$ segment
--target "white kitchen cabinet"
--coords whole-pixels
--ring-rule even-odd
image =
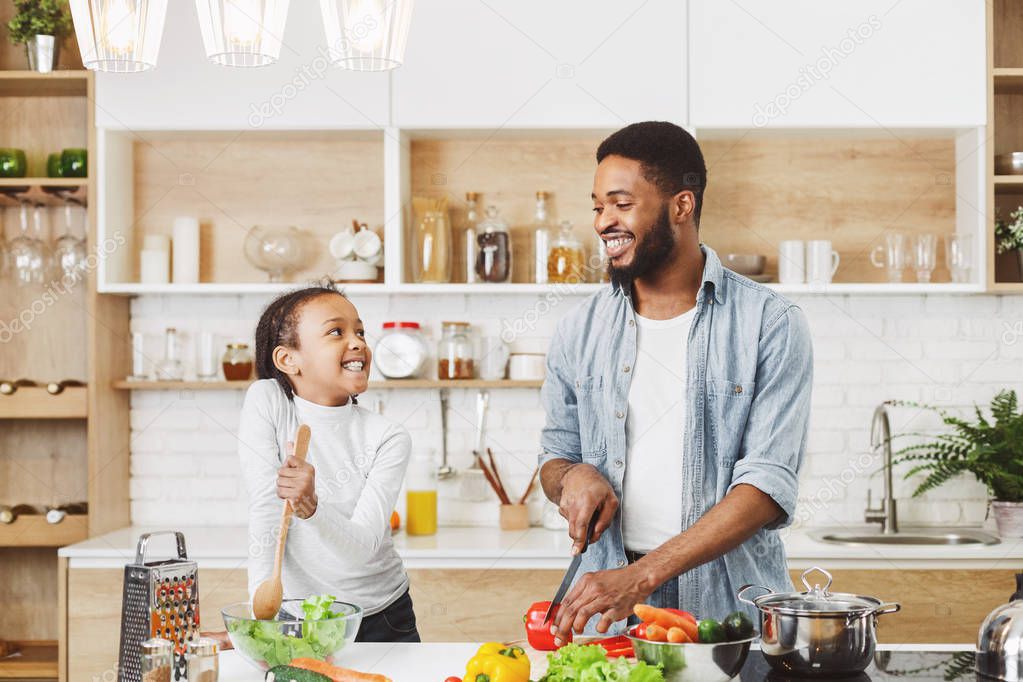
[[[143,130],[227,129],[231,130],[278,129],[381,128],[389,124],[389,77],[386,72],[372,73],[353,72],[329,66],[324,57],[326,41],[318,3],[306,0],[291,3],[279,62],[261,68],[238,68],[215,65],[206,60],[194,2],[171,2],[156,69],[138,74],[96,74],[96,126],[101,128]]]
[[[394,72],[394,124],[403,128],[584,127],[616,128],[633,121],[656,119],[685,123],[685,3],[678,0],[518,0],[514,2],[466,2],[462,0],[426,0],[416,3],[404,66]]]
[[[979,0],[865,0],[861,2],[821,2],[812,0],[691,0],[689,17],[691,122],[695,128],[808,127],[961,127],[986,125],[985,61],[985,4]]]

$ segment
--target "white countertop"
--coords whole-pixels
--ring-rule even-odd
[[[385,675],[395,682],[439,682],[450,676],[462,677],[466,663],[475,653],[480,645],[473,643],[437,643],[415,644],[373,643],[353,643],[345,649],[338,664],[344,667],[360,671]],[[234,651],[226,651],[219,654],[220,682],[260,682],[265,676]],[[881,651],[896,651],[906,647],[916,650],[947,652],[971,650],[975,647],[972,643],[958,644],[879,644],[877,649]],[[545,654],[527,649],[532,662],[531,679],[536,679],[546,671],[546,661]]]
[[[435,536],[409,537],[403,531],[394,536],[396,548],[409,569],[438,568],[465,569],[563,569],[568,566],[570,543],[565,532],[534,528],[524,531],[502,531],[496,528],[474,527],[442,527]],[[807,529],[787,529],[782,531],[791,569],[798,569],[820,564],[826,568],[898,569],[902,568],[1023,569],[1023,539],[1005,539],[994,545],[930,546],[845,546],[818,542],[809,537]],[[184,527],[188,555],[205,568],[238,568],[247,560],[247,533],[245,527]],[[139,535],[157,529],[132,526],[62,548],[57,554],[69,558],[70,568],[119,568],[133,560]],[[151,546],[152,550],[166,552],[173,549],[173,540],[157,538]]]

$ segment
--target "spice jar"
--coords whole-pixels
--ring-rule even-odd
[[[383,376],[388,379],[400,379],[413,378],[419,375],[425,366],[428,356],[428,348],[419,324],[415,322],[392,322],[383,323],[383,334],[377,344],[373,354],[374,362]]]
[[[551,246],[547,263],[548,267],[548,281],[552,283],[570,283],[582,281],[585,264],[585,256],[582,245],[578,239],[573,235],[571,222],[566,220],[561,222],[558,234]]]
[[[473,379],[475,371],[473,353],[473,346],[469,336],[470,325],[466,322],[458,322],[444,321],[442,325],[442,337],[438,344],[438,379]]]
[[[229,343],[222,359],[222,368],[225,379],[229,381],[244,381],[250,379],[254,364],[254,358],[247,343]]]
[[[187,676],[188,682],[217,682],[219,674],[218,647],[217,641],[208,637],[201,637],[187,643],[186,654]]]
[[[476,273],[481,282],[502,283],[510,281],[511,271],[511,242],[507,224],[501,219],[495,206],[487,206],[485,219],[479,223],[478,228],[477,240],[478,248],[476,262]]]
[[[142,682],[170,682],[173,668],[173,643],[167,639],[159,638],[151,638],[141,643],[141,668]]]

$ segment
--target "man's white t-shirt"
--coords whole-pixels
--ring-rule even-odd
[[[638,351],[628,398],[628,415],[626,423],[627,452],[622,501],[623,535],[626,549],[646,554],[682,531],[683,451],[687,395],[686,365],[688,336],[695,313],[695,307],[681,315],[667,320],[653,320],[636,315]]]

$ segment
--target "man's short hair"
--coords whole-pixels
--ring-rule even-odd
[[[598,163],[608,156],[615,155],[640,162],[644,177],[666,195],[671,196],[683,190],[693,191],[695,199],[693,218],[698,228],[707,178],[705,162],[697,141],[683,128],[670,122],[658,121],[649,121],[632,124],[619,130],[608,137],[598,147],[596,158]]]

